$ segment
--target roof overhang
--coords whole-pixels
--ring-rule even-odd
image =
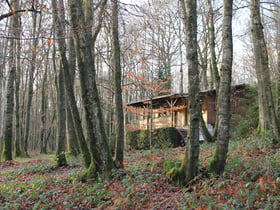
[[[151,104],[154,106],[158,106],[168,102],[166,101],[177,100],[185,100],[189,97],[188,93],[174,93],[176,94],[171,94],[159,96],[150,97],[149,99],[141,100],[132,102],[125,104],[128,106],[139,107],[143,107]],[[210,89],[212,90],[208,90],[200,91],[200,97],[203,97],[211,95],[216,95],[216,89]],[[238,85],[232,86],[232,91],[235,91],[240,90],[245,88],[245,84],[240,84]]]

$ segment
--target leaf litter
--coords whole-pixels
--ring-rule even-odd
[[[130,151],[125,154],[124,168],[114,170],[112,179],[105,182],[97,182],[81,183],[81,177],[85,171],[80,160],[72,157],[67,167],[59,168],[55,167],[53,156],[48,159],[42,159],[34,157],[29,161],[22,162],[16,161],[9,161],[0,163],[0,209],[266,209],[277,209],[280,204],[280,148],[260,147],[254,139],[237,142],[232,142],[229,149],[227,165],[224,174],[220,177],[202,176],[189,186],[180,188],[169,183],[163,166],[166,161],[176,161],[184,157],[184,148],[155,149],[150,151]],[[205,143],[201,145],[200,168],[206,170],[209,162],[214,152],[214,144]]]

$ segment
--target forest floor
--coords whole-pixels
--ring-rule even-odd
[[[0,209],[279,209],[280,203],[280,148],[271,148],[266,140],[255,140],[251,138],[240,141],[231,141],[229,149],[227,164],[223,176],[217,178],[209,176],[206,173],[190,186],[181,188],[169,184],[164,167],[166,161],[176,161],[182,159],[184,155],[184,148],[156,149],[149,151],[130,151],[125,154],[124,170],[115,170],[113,180],[105,182],[94,182],[82,183],[80,179],[84,171],[80,158],[68,157],[69,166],[62,168],[55,167],[54,155],[41,155],[34,153],[31,158],[0,163]],[[200,167],[206,169],[214,152],[215,144],[203,143],[200,149]]]

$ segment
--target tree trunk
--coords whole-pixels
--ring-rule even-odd
[[[46,85],[47,77],[48,67],[46,66],[44,70],[43,80],[42,83],[41,100],[41,123],[40,140],[40,153],[46,154],[47,153],[46,140],[46,124],[47,108],[47,104]],[[48,55],[48,52],[47,53]]]
[[[186,36],[187,61],[188,65],[188,77],[189,91],[188,89],[189,96],[188,107],[190,118],[190,131],[188,135],[188,140],[185,151],[185,156],[182,163],[181,167],[178,171],[174,170],[168,175],[172,182],[178,185],[185,185],[189,183],[196,175],[198,171],[199,149],[199,134],[200,112],[199,77],[198,63],[197,44],[197,11],[196,13],[197,2],[192,0],[187,0],[182,2],[183,11],[184,17],[184,21]]]
[[[58,167],[67,166],[67,163],[65,155],[66,149],[66,114],[65,93],[62,64],[61,66],[61,63],[60,66],[57,79],[57,135],[56,142],[57,140],[56,157],[57,165]]]
[[[20,82],[21,62],[21,40],[17,40],[17,48],[16,46],[17,52],[16,51],[17,57],[15,77],[15,123],[15,156],[17,157],[21,155],[22,155],[21,148],[20,149],[21,137],[20,133],[21,135],[20,112],[20,102],[19,98],[20,92]],[[21,34],[21,26],[20,15],[13,19],[16,21],[15,24],[15,28],[16,28],[15,32],[15,36],[19,38],[20,38]]]
[[[218,101],[219,96],[220,78],[219,72],[218,69],[216,51],[216,42],[215,30],[214,17],[214,13],[212,4],[212,0],[207,0],[208,12],[209,17],[208,24],[210,48],[210,55],[211,55],[210,59],[210,63],[211,81],[211,89],[216,89],[217,101]],[[218,115],[219,105],[217,102],[216,108],[216,120],[214,130],[213,140],[214,139],[217,137],[218,129],[219,118]]]
[[[31,47],[32,49],[32,53],[31,66],[29,74],[28,84],[28,88],[27,95],[28,93],[27,100],[26,111],[25,124],[24,143],[24,156],[29,156],[28,153],[28,142],[30,126],[30,122],[31,108],[33,93],[34,75],[36,67],[36,57],[38,40],[39,39],[35,38]],[[37,29],[36,31],[37,23],[37,13],[34,13],[33,16],[33,35],[36,36],[37,36]],[[40,29],[41,21],[41,17],[39,23],[39,27]]]
[[[67,135],[68,149],[71,154],[75,156],[78,156],[76,155],[80,154],[80,150],[78,141],[78,137],[75,132],[74,122],[75,118],[74,120],[71,113],[71,106],[69,102],[67,104]],[[76,57],[75,53],[74,42],[72,38],[71,37],[69,44],[69,64],[70,80],[67,80],[65,79],[65,81],[69,81],[70,84],[71,82],[71,92],[74,92],[74,90],[72,90],[74,86],[75,71],[76,63]],[[66,93],[67,100],[65,101],[70,101],[69,94]],[[67,91],[67,86],[65,83],[65,88]],[[74,100],[73,103],[75,102],[75,98],[72,100]],[[88,150],[87,148],[87,152],[88,154]],[[63,77],[66,78],[66,77],[65,76]]]
[[[258,84],[259,106],[259,130],[263,135],[268,129],[271,133],[272,141],[272,145],[276,145],[280,143],[279,138],[279,134],[278,121],[275,113],[274,102],[271,87],[271,82],[269,66],[267,50],[265,41],[264,36],[260,13],[260,0],[251,0],[251,29],[253,42],[255,61],[255,65],[257,76]]]
[[[76,138],[79,140],[79,144],[82,154],[85,166],[88,168],[89,167],[91,162],[90,155],[86,141],[83,132],[80,115],[79,114],[74,94],[73,82],[66,82],[64,83],[67,96],[67,102],[69,105],[74,126]],[[65,21],[64,15],[63,6],[61,6],[61,10],[60,11],[57,9],[57,5],[64,5],[62,3],[58,4],[56,0],[53,0],[52,2],[54,10],[54,15],[56,22],[55,24],[56,28],[56,33],[58,37],[62,37],[65,36],[65,31],[63,27],[66,25],[62,23]],[[64,80],[67,81],[72,81],[74,76],[72,77],[71,78],[69,64],[66,55],[66,45],[64,39],[59,39],[58,42],[59,49],[62,63]],[[70,56],[70,60],[73,59]]]
[[[208,11],[209,19],[208,26],[210,46],[210,56],[211,54],[210,62],[210,66],[212,79],[211,82],[215,84],[211,88],[211,89],[216,88],[218,91],[220,82],[220,77],[217,64],[216,51],[216,42],[215,44],[216,39],[215,32],[214,17],[214,13],[212,5],[212,0],[207,0]]]
[[[14,102],[14,84],[16,68],[16,60],[15,51],[16,47],[15,46],[16,42],[14,40],[10,40],[9,51],[10,51],[9,56],[10,54],[9,61],[9,68],[7,85],[6,106],[4,122],[4,128],[3,133],[4,131],[3,142],[2,161],[13,160],[12,153],[13,132]],[[10,29],[12,33],[15,33],[17,24],[17,17],[12,17],[10,20]],[[15,1],[12,1],[11,4],[14,8],[17,8],[17,5]]]
[[[115,156],[116,166],[119,167],[123,167],[124,149],[124,119],[123,112],[122,91],[122,87],[121,89],[122,83],[121,81],[122,75],[120,56],[120,46],[119,42],[118,21],[118,10],[119,12],[118,4],[118,0],[111,0],[112,4],[112,44],[113,60],[114,82],[115,97],[116,111],[116,147]]]
[[[8,77],[7,88],[7,93],[5,117],[5,122],[3,144],[4,142],[2,157],[2,161],[12,160],[12,152],[13,132],[13,118],[14,98],[14,83],[15,73],[16,69],[15,66],[11,65]],[[11,41],[11,47],[13,47],[13,41]]]
[[[104,126],[99,97],[95,79],[95,65],[92,52],[95,41],[101,27],[101,21],[105,5],[107,1],[99,1],[101,7],[100,12],[98,15],[99,21],[93,37],[91,37],[91,29],[85,23],[85,17],[83,9],[83,5],[81,1],[68,0],[68,4],[70,9],[70,22],[72,27],[72,31],[74,36],[75,46],[78,63],[79,72],[81,88],[82,101],[85,112],[87,134],[91,155],[91,164],[86,173],[84,179],[95,179],[99,173],[104,180],[111,175],[111,170],[114,166],[112,157],[109,148]]]
[[[216,174],[221,174],[224,170],[226,163],[226,159],[228,150],[228,146],[230,135],[229,130],[230,132],[230,108],[231,86],[232,63],[233,57],[232,29],[232,10],[233,0],[224,0],[223,31],[223,37],[222,41],[223,49],[222,59],[221,74],[221,81],[219,89],[218,104],[219,109],[218,110],[218,124],[217,145],[215,153],[213,158],[210,164],[210,171]]]

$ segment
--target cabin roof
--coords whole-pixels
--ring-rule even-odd
[[[163,103],[167,101],[168,100],[176,100],[174,99],[180,100],[184,100],[188,98],[189,94],[187,93],[173,93],[175,94],[170,94],[158,96],[150,97],[152,98],[136,101],[127,103],[127,106],[140,107],[141,107],[146,104],[150,104],[151,100],[155,106]],[[206,90],[200,91],[201,98],[202,97],[206,95],[216,94],[216,89],[208,89],[210,90]],[[243,89],[245,88],[245,84],[240,84],[238,85],[232,86],[232,89],[235,90]]]

